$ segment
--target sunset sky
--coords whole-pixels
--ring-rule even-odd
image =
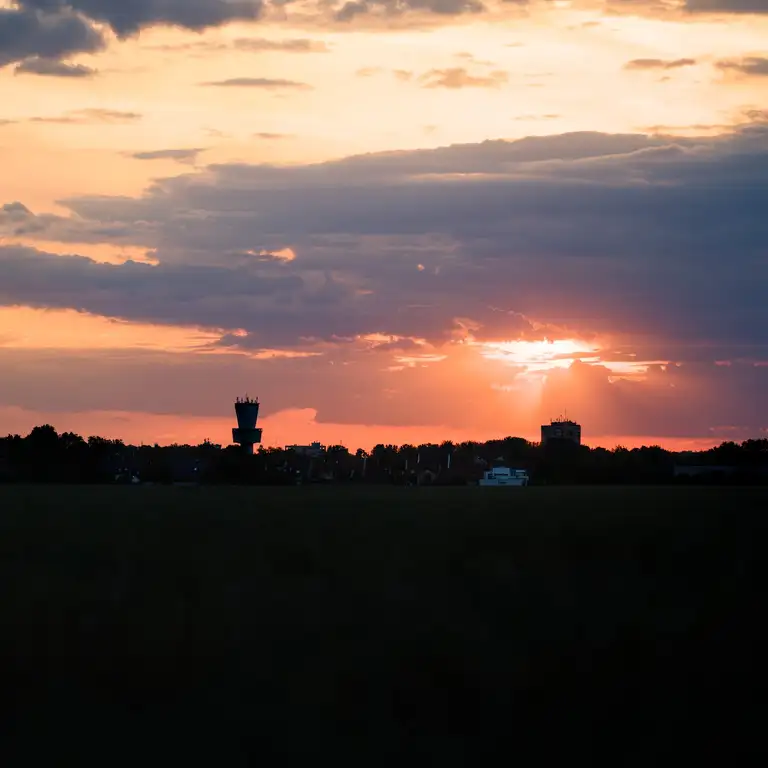
[[[564,412],[581,423],[586,444],[699,447],[768,434],[768,0],[512,0],[273,0],[0,0],[0,434],[26,433],[37,424],[137,442],[230,442],[236,396],[259,396],[265,445],[320,441],[370,449],[372,444],[539,436],[539,425]]]

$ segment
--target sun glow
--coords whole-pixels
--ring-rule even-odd
[[[557,340],[529,341],[522,340],[499,342],[483,342],[477,344],[482,348],[481,355],[487,359],[499,360],[515,366],[525,366],[526,373],[539,374],[558,368],[568,368],[577,358],[586,362],[596,362],[598,358],[598,348],[584,341],[572,339],[559,339]]]

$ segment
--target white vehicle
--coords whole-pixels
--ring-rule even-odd
[[[512,469],[505,467],[496,467],[484,472],[484,477],[477,482],[481,486],[527,486],[529,479],[527,471],[520,469]]]

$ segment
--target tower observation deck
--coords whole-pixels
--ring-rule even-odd
[[[258,398],[252,399],[247,396],[243,398],[237,398],[234,404],[238,426],[232,430],[233,442],[241,445],[244,453],[253,454],[253,445],[261,443],[262,429],[255,426],[258,418],[259,410],[259,403]]]

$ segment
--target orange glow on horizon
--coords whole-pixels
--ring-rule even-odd
[[[129,444],[200,444],[206,439],[223,446],[229,445],[236,417],[192,417],[124,412],[47,413],[0,407],[0,419],[4,425],[3,433],[27,435],[35,425],[52,424],[59,433],[71,431],[86,437],[96,435],[110,439],[119,439]],[[343,444],[353,453],[358,447],[368,451],[378,443],[395,445],[470,441],[479,442],[511,436],[523,437],[532,442],[538,442],[539,434],[516,435],[515,430],[483,434],[479,431],[456,430],[447,427],[427,426],[352,425],[317,422],[313,409],[294,409],[270,415],[259,421],[264,430],[264,447],[275,447],[319,441],[326,445]],[[725,430],[709,437],[675,437],[663,438],[639,435],[623,435],[584,436],[584,443],[591,448],[601,447],[611,450],[620,445],[629,449],[658,444],[669,451],[704,450],[734,438]]]

